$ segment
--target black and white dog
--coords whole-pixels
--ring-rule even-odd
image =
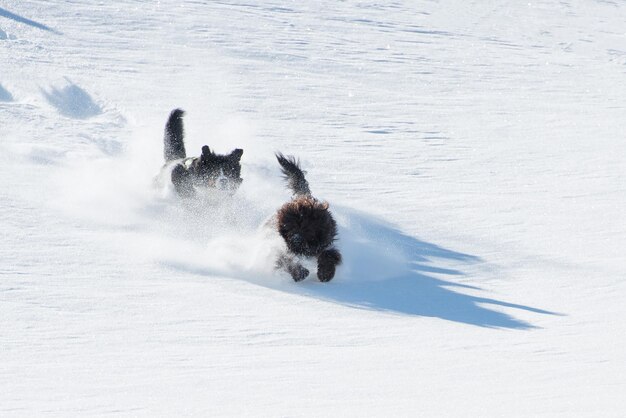
[[[294,281],[300,281],[306,278],[310,272],[300,263],[299,258],[315,258],[317,262],[317,276],[320,281],[325,282],[331,281],[335,274],[336,266],[341,263],[342,257],[340,253],[334,246],[337,234],[337,225],[329,210],[329,204],[318,200],[312,196],[305,174],[294,157],[286,157],[278,152],[276,156],[289,187],[293,193],[292,200],[284,204],[270,221],[270,226],[277,229],[286,246],[286,250],[279,255],[276,264],[277,268],[286,270],[290,274]]]
[[[215,154],[206,144],[202,148],[201,155],[197,157],[187,157],[184,142],[183,116],[185,112],[180,109],[175,109],[171,112],[165,127],[164,138],[164,156],[165,164],[161,171],[161,176],[169,177],[178,195],[184,198],[195,197],[198,190],[216,190],[233,195],[242,183],[240,161],[243,153],[243,149],[236,149],[227,155]]]

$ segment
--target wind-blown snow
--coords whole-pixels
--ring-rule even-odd
[[[157,2],[5,0],[0,3],[0,203],[0,416],[9,416],[579,416],[621,416],[625,407],[624,298],[626,113],[626,3],[615,1],[509,2],[161,1]],[[328,200],[340,227],[338,244],[346,260],[331,283],[319,283],[314,276],[299,284],[272,268],[276,237],[261,226],[288,197],[273,152],[299,156],[315,196]],[[243,147],[243,185],[234,199],[221,206],[180,205],[170,189],[155,189],[152,183],[162,164],[162,132],[168,114],[175,106],[186,109],[187,152],[197,154],[204,143],[222,154]]]

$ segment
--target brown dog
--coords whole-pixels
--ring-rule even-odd
[[[294,157],[286,157],[278,152],[276,156],[286,180],[294,195],[293,199],[285,204],[278,210],[274,219],[274,224],[286,245],[287,251],[280,255],[276,264],[277,268],[283,268],[290,274],[295,281],[300,281],[307,277],[310,272],[298,261],[298,257],[313,257],[317,259],[317,276],[320,281],[327,282],[334,277],[336,268],[341,262],[341,253],[333,246],[337,235],[337,225],[331,213],[327,202],[321,202],[313,197],[304,173]]]

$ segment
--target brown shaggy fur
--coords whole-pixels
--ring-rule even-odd
[[[278,211],[276,215],[276,223],[278,230],[288,249],[288,253],[280,256],[277,262],[277,267],[282,268],[289,272],[295,281],[303,280],[310,273],[297,261],[297,257],[317,257],[317,276],[320,281],[330,281],[334,276],[336,266],[341,263],[341,254],[333,245],[337,235],[337,225],[329,209],[328,203],[319,201],[312,196],[303,172],[300,168],[298,162],[292,157],[286,157],[281,154],[276,154],[277,158],[287,181],[294,194],[293,200],[284,204]]]
[[[290,202],[284,204],[277,212],[278,229],[289,250],[295,254],[307,256],[316,256],[324,249],[330,246],[335,239],[337,232],[336,224],[328,209],[328,203],[320,202],[309,196],[299,196]]]

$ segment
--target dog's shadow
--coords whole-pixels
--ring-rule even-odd
[[[0,84],[0,102],[10,102],[14,101],[14,99],[11,93],[7,90]]]
[[[48,102],[61,114],[67,117],[75,119],[87,119],[102,113],[102,109],[92,98],[86,91],[66,78],[67,84],[64,88],[51,87],[49,91],[42,88],[40,90]]]
[[[456,322],[491,328],[528,329],[535,328],[532,324],[489,307],[494,306],[518,309],[541,314],[556,314],[544,310],[491,298],[462,294],[464,288],[467,292],[480,293],[482,289],[458,282],[463,279],[464,273],[457,269],[439,267],[437,263],[460,265],[479,263],[483,261],[478,257],[450,250],[409,236],[384,222],[354,211],[340,208],[337,212],[340,226],[340,244],[344,257],[344,264],[339,271],[336,279],[329,283],[319,283],[314,278],[298,284],[298,293],[328,301],[336,302],[352,307],[414,316],[433,317]],[[435,275],[456,278],[457,282],[439,279]]]
[[[384,221],[349,208],[334,206],[333,211],[339,226],[338,246],[343,254],[343,262],[333,280],[327,283],[320,283],[315,276],[314,266],[309,265],[312,274],[304,282],[294,283],[288,275],[278,272],[268,273],[260,270],[220,266],[220,262],[230,259],[232,266],[244,254],[251,255],[255,252],[236,242],[231,242],[233,249],[224,254],[222,242],[218,240],[211,251],[176,260],[169,257],[161,261],[166,266],[200,275],[216,275],[238,278],[268,288],[356,308],[411,316],[430,317],[488,328],[529,329],[536,327],[528,322],[505,313],[503,309],[515,309],[541,314],[558,315],[545,310],[482,296],[486,291],[467,283],[476,283],[460,269],[478,265],[484,262],[479,257],[454,251],[407,235]],[[216,248],[223,250],[220,256],[212,254]],[[269,257],[264,264],[274,264]],[[259,246],[265,246],[264,241],[259,241]],[[204,262],[197,262],[199,256]]]

